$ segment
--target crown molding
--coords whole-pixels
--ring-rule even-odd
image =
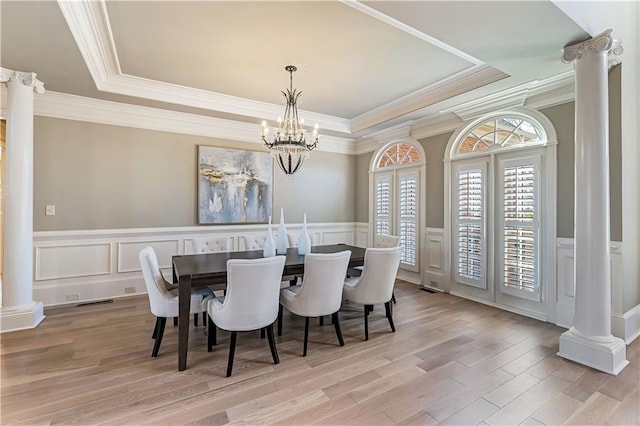
[[[408,95],[353,118],[351,124],[352,132],[357,132],[378,124],[458,95],[508,77],[508,75],[488,65],[475,65]]]
[[[442,112],[452,112],[465,121],[498,110],[524,106],[529,98],[533,98],[537,96],[536,100],[532,99],[531,103],[537,107],[550,106],[545,102],[556,103],[566,102],[574,97],[573,85],[574,75],[573,71],[569,71],[543,80],[534,80],[509,89],[498,92],[443,110]]]
[[[282,106],[208,91],[124,74],[121,70],[104,0],[94,1],[76,1],[58,0],[58,4],[95,83],[98,90],[113,93],[200,108],[262,119],[269,117],[276,117],[282,114]],[[305,110],[299,110],[309,123],[318,123],[322,129],[349,134],[351,131],[350,120]]]
[[[256,124],[186,113],[102,100],[49,91],[35,98],[34,114],[39,116],[96,123],[186,134],[262,144],[260,137],[262,127]],[[331,136],[321,136],[317,150],[345,154],[356,154],[355,140]]]

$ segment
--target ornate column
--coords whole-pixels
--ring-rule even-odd
[[[36,74],[10,70],[2,68],[0,72],[0,82],[7,84],[6,127],[6,181],[4,197],[3,267],[2,292],[2,306],[0,310],[0,331],[4,332],[36,327],[44,318],[43,303],[33,301],[33,122],[34,88],[39,93],[44,93],[43,83],[36,79]]]
[[[574,225],[575,257],[574,266],[575,288],[575,310],[573,327],[561,335],[558,355],[608,373],[616,375],[627,365],[625,342],[611,334],[611,282],[610,259],[609,175],[608,74],[609,56],[614,58],[622,53],[622,47],[611,36],[612,29],[583,42],[563,48],[562,62],[575,63],[575,200]]]

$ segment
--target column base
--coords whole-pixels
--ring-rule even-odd
[[[630,363],[626,358],[626,345],[622,339],[612,336],[606,339],[589,338],[584,336],[573,327],[561,335],[559,341],[559,349],[558,356],[574,361],[593,368],[613,375],[617,375]]]
[[[0,333],[15,331],[34,328],[45,318],[43,307],[43,303],[34,301],[30,304],[14,307],[0,307]]]

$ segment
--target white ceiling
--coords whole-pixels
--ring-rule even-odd
[[[406,120],[414,120],[491,93],[551,78],[572,70],[560,61],[560,49],[570,41],[586,39],[588,35],[550,1],[488,2],[425,1],[321,2],[169,1],[18,2],[2,0],[1,4],[1,67],[37,73],[46,90],[254,123],[283,114],[280,91],[290,84],[284,65],[297,65],[293,86],[304,92],[299,103],[307,124],[317,121],[325,133],[354,138]]]

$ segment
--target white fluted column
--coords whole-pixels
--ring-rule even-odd
[[[35,73],[20,72],[1,68],[0,73],[0,82],[7,84],[6,124],[6,138],[5,191],[3,195],[5,199],[3,247],[2,307],[0,309],[0,331],[4,332],[36,327],[44,318],[43,303],[33,301],[33,125],[34,88],[39,93],[44,93],[43,83],[38,81]]]
[[[562,60],[568,63],[575,62],[575,197],[574,228],[575,250],[574,268],[575,286],[575,310],[573,327],[561,335],[558,355],[611,374],[617,374],[629,363],[626,359],[626,347],[623,340],[611,335],[611,280],[609,244],[610,238],[609,177],[608,73],[609,57],[614,58],[622,53],[622,48],[611,36],[611,29],[589,40],[564,48]]]

